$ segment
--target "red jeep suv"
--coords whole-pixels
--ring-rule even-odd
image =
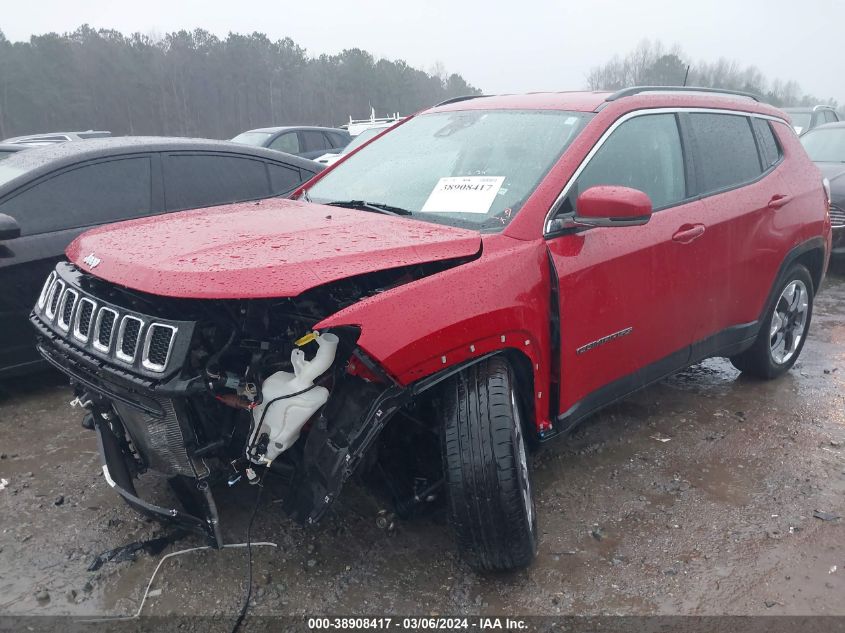
[[[92,230],[78,238],[46,282],[31,315],[43,356],[70,377],[97,430],[105,479],[132,507],[201,532],[217,547],[224,541],[213,490],[223,485],[270,487],[290,517],[308,525],[322,517],[353,472],[392,501],[401,517],[444,503],[464,558],[480,569],[506,569],[530,564],[539,537],[527,448],[562,432],[612,402],[709,356],[727,356],[741,371],[770,380],[789,370],[801,352],[831,249],[830,203],[821,178],[782,112],[747,95],[699,89],[635,88],[613,93],[572,92],[454,99],[410,117],[319,174],[288,199],[272,199],[125,222]],[[167,474],[184,501],[184,509],[160,506],[139,497],[133,479],[149,468]]]

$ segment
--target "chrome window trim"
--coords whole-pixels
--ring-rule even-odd
[[[154,372],[160,373],[165,370],[169,361],[172,349],[177,336],[178,328],[172,325],[156,322],[152,322],[147,329],[144,341],[144,345],[142,350],[141,363],[144,368]],[[156,327],[169,329],[171,332],[171,337],[166,354],[164,364],[160,365],[149,361],[149,352],[151,344],[153,331]]]
[[[126,314],[121,318],[115,348],[115,358],[129,364],[132,364],[137,354],[145,324],[144,320],[134,315]],[[123,353],[122,346],[126,325],[129,320],[137,321],[140,325],[138,335],[138,339],[135,345],[131,356]]]
[[[48,320],[52,321],[55,317],[61,304],[61,296],[57,301],[55,310],[51,311],[50,307],[53,303],[53,299],[57,292],[61,295],[67,287],[63,280],[57,279],[52,288],[45,306],[45,310],[44,313]]]
[[[93,347],[97,350],[104,353],[108,353],[111,347],[112,342],[115,337],[115,328],[113,324],[109,337],[108,345],[103,345],[99,342],[101,325],[103,315],[107,312],[112,313],[114,316],[116,325],[118,315],[117,311],[107,307],[102,307],[96,315],[93,338]]]
[[[675,114],[692,113],[725,114],[757,118],[779,122],[791,126],[783,118],[749,111],[699,107],[668,107],[664,108],[640,109],[629,112],[616,119],[605,131],[584,158],[568,180],[550,207],[545,217],[543,228],[544,237],[555,232],[552,226],[552,221],[556,211],[567,196],[571,188],[588,164],[614,131],[625,122],[636,117],[659,114]]]
[[[58,327],[67,333],[69,330],[74,316],[73,311],[76,307],[76,303],[79,298],[79,293],[69,286],[65,291],[58,305],[56,322]],[[68,322],[64,322],[64,313],[68,300],[72,295],[74,298],[74,306],[72,309],[71,317]]]
[[[97,302],[86,296],[82,296],[78,301],[76,312],[73,322],[73,328],[72,333],[73,337],[82,342],[87,342],[90,338],[95,325],[97,314]],[[89,324],[87,335],[83,335],[79,329],[82,312],[82,304],[86,302],[92,305],[91,317],[91,321]]]
[[[37,302],[37,306],[39,310],[43,310],[46,304],[47,298],[49,295],[53,285],[59,276],[54,269],[48,276],[43,286]]]

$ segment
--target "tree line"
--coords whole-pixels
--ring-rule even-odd
[[[105,129],[120,135],[168,135],[229,138],[246,129],[274,125],[340,125],[351,117],[368,118],[373,107],[379,116],[394,112],[408,114],[452,97],[481,93],[458,74],[446,74],[439,65],[431,74],[399,60],[376,59],[368,52],[355,48],[333,55],[310,56],[290,38],[273,41],[263,33],[235,34],[220,38],[204,30],[180,31],[155,38],[137,33],[127,36],[115,30],[94,29],[84,24],[72,33],[35,35],[27,42],[10,42],[0,31],[0,138],[37,132]]]
[[[694,86],[738,90],[757,94],[765,101],[779,107],[816,105],[821,104],[837,105],[836,100],[817,97],[803,92],[796,81],[768,80],[756,66],[743,66],[737,62],[723,58],[713,62],[693,62],[678,45],[668,48],[659,41],[643,40],[636,48],[624,56],[615,56],[604,64],[592,68],[585,81],[590,90],[617,90],[625,87],[639,85],[672,86]]]

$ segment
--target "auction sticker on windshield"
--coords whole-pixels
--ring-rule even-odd
[[[463,177],[441,177],[422,208],[420,212],[437,212],[446,213],[450,212],[486,214],[489,210],[506,177],[476,176],[465,176]]]

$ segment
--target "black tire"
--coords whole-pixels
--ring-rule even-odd
[[[777,288],[774,304],[769,309],[763,320],[757,339],[748,350],[730,358],[731,363],[742,372],[766,380],[779,377],[790,369],[799,357],[805,343],[812,316],[814,293],[812,278],[806,267],[797,263],[790,269]],[[807,294],[807,308],[803,328],[797,328],[800,332],[800,338],[796,348],[783,362],[779,362],[774,356],[772,348],[772,324],[777,312],[781,320],[782,294],[794,282],[800,282]]]
[[[476,569],[490,571],[508,570],[527,566],[533,561],[537,548],[537,532],[536,513],[531,489],[528,460],[521,424],[523,419],[513,373],[506,359],[498,355],[470,367],[444,384],[444,413],[442,443],[444,470],[450,519],[462,557]]]

